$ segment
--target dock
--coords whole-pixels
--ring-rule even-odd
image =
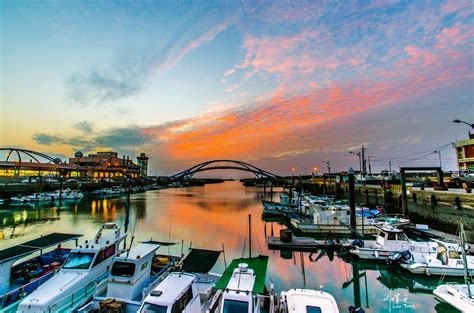
[[[267,238],[268,248],[272,250],[286,250],[306,252],[313,252],[320,249],[337,250],[346,250],[353,246],[347,241],[331,240],[317,240],[313,238],[309,237],[292,237],[291,241],[282,241],[280,237],[271,236]]]

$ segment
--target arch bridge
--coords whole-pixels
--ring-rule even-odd
[[[38,163],[43,163],[41,162],[40,162],[39,158],[43,158],[49,162],[56,164],[61,164],[62,160],[58,158],[54,158],[50,156],[43,153],[30,150],[23,149],[10,147],[2,147],[0,150],[6,152],[6,159],[3,161],[8,162],[13,153],[17,155],[19,164],[21,164],[23,160],[22,157],[27,156],[27,158],[32,158],[29,160],[33,160]]]
[[[170,179],[181,180],[191,179],[194,175],[200,172],[208,171],[213,170],[239,170],[249,172],[253,174],[257,179],[273,179],[282,178],[279,175],[266,171],[248,163],[242,161],[221,159],[222,160],[214,160],[203,162],[183,171],[173,175],[169,177]]]

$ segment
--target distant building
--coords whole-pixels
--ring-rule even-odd
[[[148,163],[149,157],[144,154],[146,153],[141,153],[140,156],[137,157],[137,163],[140,168],[140,176],[142,177],[146,177],[148,174]]]
[[[77,165],[80,177],[105,178],[114,178],[127,177],[138,178],[140,171],[140,167],[132,162],[128,157],[119,158],[117,152],[107,151],[109,152],[98,152],[95,154],[90,154],[87,156],[78,157],[80,153],[76,153],[75,157],[69,159],[69,164]]]
[[[37,157],[42,155],[31,151],[27,154],[21,151],[17,151],[13,149],[18,157],[18,160],[11,160],[7,157],[4,161],[0,160],[0,178],[4,177],[9,178],[17,178],[25,176],[60,176],[74,178],[94,178],[98,179],[107,178],[138,178],[141,172],[141,167],[133,162],[127,157],[118,158],[118,152],[99,152],[85,156],[80,151],[76,152],[74,157],[69,158],[69,163],[64,163],[57,159],[50,158],[49,162],[40,162]]]
[[[474,139],[467,139],[469,140],[465,140],[459,141],[453,144],[454,148],[457,150],[457,154],[458,166],[460,171],[465,170],[474,170]]]

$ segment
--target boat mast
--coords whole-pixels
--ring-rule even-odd
[[[253,257],[252,256],[252,249],[251,232],[251,214],[248,214],[249,224],[249,258]]]
[[[460,224],[460,233],[461,245],[463,261],[464,269],[464,278],[467,288],[468,292],[468,296],[472,299],[472,295],[470,285],[470,280],[468,271],[468,267],[466,255],[465,246],[465,233],[462,218],[461,216],[459,220]]]

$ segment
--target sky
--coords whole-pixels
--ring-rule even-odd
[[[315,165],[326,172],[324,161],[330,161],[332,171],[358,168],[358,157],[348,151],[357,152],[365,144],[374,171],[386,169],[390,159],[394,169],[403,166],[435,166],[440,163],[434,150],[440,150],[444,169],[457,169],[455,152],[449,143],[467,138],[469,126],[451,123],[455,118],[474,123],[474,81],[473,76],[474,38],[474,3],[470,0],[442,1],[136,1],[17,1],[5,0],[0,2],[1,13],[0,86],[0,146],[24,148],[66,158],[79,150],[85,153],[112,150],[133,157],[144,151],[150,156],[150,174],[171,174],[207,160],[228,159],[245,161],[278,174],[290,174],[293,167],[300,174],[310,173]]]

